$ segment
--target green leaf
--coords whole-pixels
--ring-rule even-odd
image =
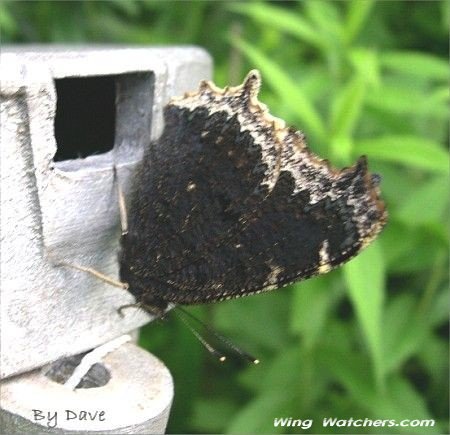
[[[225,432],[230,434],[269,433],[284,433],[285,429],[282,426],[274,427],[274,418],[292,415],[292,409],[289,405],[291,398],[283,394],[278,395],[262,395],[253,400],[239,411],[230,423]]]
[[[305,94],[309,96],[311,100],[317,100],[321,98],[326,98],[332,87],[332,84],[327,82],[329,78],[329,74],[323,66],[318,68],[313,68],[306,70],[306,74],[302,78],[301,87]]]
[[[115,0],[111,5],[112,7],[117,9],[118,11],[126,16],[134,17],[138,16],[139,12],[139,6],[137,1],[123,0]]]
[[[293,398],[297,396],[298,392],[297,386],[298,380],[301,375],[299,368],[304,368],[304,362],[305,356],[299,347],[292,347],[283,352],[278,354],[269,362],[262,361],[261,364],[247,371],[241,379],[246,387],[251,388],[258,393],[256,397],[244,406],[231,422],[231,425],[228,430],[229,433],[250,433],[271,432],[274,430],[273,425],[273,417],[282,416],[294,411],[291,405]],[[260,407],[264,409],[264,412],[257,412]],[[279,375],[284,372],[284,376]]]
[[[375,159],[369,159],[369,165],[371,172],[381,175],[381,185],[380,185],[383,198],[389,206],[389,212],[392,216],[392,212],[405,200],[405,197],[409,196],[411,191],[417,188],[421,185],[422,181],[419,177],[416,179],[412,179],[411,175],[411,171],[409,167],[400,167],[387,162],[380,161]]]
[[[331,288],[332,280],[327,276],[312,279],[295,285],[295,290],[293,294],[291,313],[291,329],[294,333],[301,334],[305,348],[310,348],[315,345],[324,329],[329,312],[336,295]]]
[[[347,11],[345,20],[345,24],[343,28],[343,40],[346,45],[349,45],[358,35],[361,31],[365,23],[374,4],[373,0],[367,0],[363,1],[359,0],[353,0],[348,2],[347,3]]]
[[[366,409],[367,416],[376,419],[391,419],[401,421],[407,419],[413,420],[420,419],[428,420],[432,419],[427,410],[424,400],[411,386],[408,382],[398,376],[392,376],[387,379],[385,392],[375,389],[368,375],[366,362],[355,352],[344,352],[337,343],[329,347],[324,347],[318,358],[318,363],[324,366],[347,391],[353,398],[355,404]],[[409,433],[439,433],[439,429],[435,426],[428,426],[425,432],[423,427],[395,427],[395,431],[399,431]],[[383,427],[380,433],[392,433],[390,427]]]
[[[404,135],[387,135],[372,139],[361,139],[356,142],[354,151],[356,155],[364,154],[371,158],[403,164],[413,167],[437,173],[443,173],[447,174],[449,170],[449,161],[447,152],[437,143],[428,139],[416,136]]]
[[[213,401],[209,398],[200,398],[195,404],[194,412],[191,419],[196,428],[202,431],[202,433],[218,433],[222,428],[226,426],[236,413],[239,412],[238,404],[233,402],[230,398],[222,397],[215,397]]]
[[[382,331],[382,321],[385,287],[385,277],[384,262],[380,244],[376,242],[344,266],[344,274],[348,288],[349,296],[356,312],[359,323],[361,325],[371,357],[376,382],[378,387],[382,388],[384,383],[383,362]]]
[[[353,139],[349,136],[336,136],[331,138],[331,140],[329,144],[329,148],[332,154],[331,157],[332,162],[339,166],[349,166],[353,163],[352,158],[352,154],[354,143]]]
[[[316,32],[327,37],[328,41],[334,45],[341,38],[342,32],[342,27],[341,18],[339,15],[339,10],[333,2],[329,2],[317,0],[312,2],[305,2],[304,5],[306,13],[310,19],[315,25]]]
[[[387,266],[390,271],[395,274],[401,274],[417,272],[433,266],[437,254],[446,250],[446,244],[437,237],[432,237],[432,234],[424,228],[420,228],[420,232],[415,226],[407,226],[395,219],[395,211],[392,211],[390,219],[379,240],[383,247],[384,257]],[[410,255],[412,251],[415,255]]]
[[[281,395],[288,396],[293,400],[295,396],[295,407],[309,408],[313,407],[313,402],[323,394],[327,387],[327,382],[326,377],[318,375],[314,358],[314,353],[307,349],[299,343],[291,341],[291,346],[278,353],[270,360],[263,359],[259,365],[250,368],[240,375],[240,383],[248,389],[257,392],[261,395]],[[302,389],[297,388],[302,385]]]
[[[357,403],[370,397],[376,395],[372,376],[370,372],[370,365],[367,360],[361,353],[353,352],[349,349],[346,349],[340,345],[339,341],[329,341],[322,347],[320,352],[318,352],[317,361],[319,365],[324,367],[324,371],[329,373],[334,381],[337,381],[345,387]]]
[[[441,3],[440,1],[442,23],[441,23],[443,31],[446,33],[448,32],[448,24],[450,21],[450,2],[446,1],[442,1]]]
[[[17,32],[18,28],[16,23],[13,17],[10,12],[10,5],[6,2],[2,2],[0,5],[0,26],[3,34],[12,35]]]
[[[402,115],[416,115],[434,117],[441,119],[446,118],[448,115],[446,104],[448,100],[448,94],[443,96],[441,92],[432,91],[428,89],[422,89],[403,82],[405,78],[398,78],[398,83],[393,85],[385,84],[374,89],[367,95],[367,102],[368,106],[390,113]]]
[[[448,209],[450,199],[449,184],[448,176],[433,177],[433,178],[420,186],[419,188],[415,189],[413,194],[406,197],[400,207],[396,211],[396,218],[408,225],[417,226],[432,223],[438,223],[443,222],[444,214]]]
[[[274,418],[290,416],[303,412],[307,415],[313,412],[317,402],[327,389],[327,376],[317,372],[318,368],[313,353],[298,346],[293,346],[278,354],[270,363],[270,367],[264,367],[264,361],[255,369],[259,371],[259,376],[252,376],[250,385],[260,394],[241,409],[226,432],[230,433],[273,433],[274,429],[278,433],[283,428],[273,426]],[[248,376],[246,385],[248,385]]]
[[[428,420],[429,426],[425,427],[415,426],[399,427],[400,431],[405,433],[432,434],[436,434],[441,433],[439,429],[434,423],[432,417],[429,413],[425,402],[419,393],[413,388],[409,382],[399,376],[393,376],[389,378],[387,396],[378,396],[376,401],[372,404],[371,408],[377,411],[382,416],[386,418],[395,419],[399,421],[404,420]]]
[[[248,350],[254,353],[258,346],[267,349],[278,349],[282,348],[287,344],[288,338],[286,331],[288,324],[286,313],[288,311],[289,295],[285,290],[284,292],[272,292],[250,298],[245,298],[238,300],[232,300],[224,302],[214,307],[215,321],[215,326],[221,331],[234,338],[244,346],[246,342],[249,344]],[[266,320],[270,318],[270,323]],[[242,328],[243,323],[246,327]]]
[[[372,49],[358,47],[351,50],[349,50],[348,57],[350,62],[353,66],[358,75],[363,79],[365,83],[375,86],[379,86],[381,84],[380,71],[378,59],[378,54]]]
[[[360,76],[356,76],[345,86],[339,92],[333,102],[332,110],[331,133],[334,137],[351,137],[356,124],[362,112],[362,104],[364,100],[366,85],[364,80]]]
[[[304,19],[300,15],[276,6],[270,5],[266,3],[244,3],[232,2],[228,7],[231,11],[248,16],[253,20],[277,30],[293,35],[302,41],[308,43],[321,49],[324,47],[324,41],[319,32],[315,29]]]
[[[434,381],[441,385],[442,385],[442,395],[434,397],[442,397],[447,396],[448,386],[449,360],[448,356],[449,352],[449,348],[448,341],[431,335],[424,343],[419,355],[420,360],[427,369],[428,373],[430,373]]]
[[[431,304],[429,322],[432,327],[437,327],[449,320],[450,304],[450,296],[448,292],[448,288],[444,287],[445,288],[441,289],[435,297]]]
[[[399,259],[410,253],[412,243],[408,236],[410,235],[411,231],[405,228],[405,226],[390,219],[382,234],[380,241],[381,244],[385,253],[385,260],[386,266],[390,271]]]
[[[380,54],[380,61],[383,66],[397,72],[408,75],[415,75],[430,79],[441,80],[447,82],[449,74],[448,69],[448,62],[436,56],[419,52],[395,51],[385,51]]]
[[[419,231],[416,229],[409,229],[404,226],[396,225],[394,221],[389,223],[380,240],[386,253],[386,261],[389,266],[390,272],[398,274],[410,274],[424,271],[428,268],[433,266],[435,259],[435,255],[439,255],[442,250],[447,250],[447,243],[444,243],[436,237],[432,237],[430,233],[423,231]],[[393,227],[391,231],[391,224]]]
[[[302,90],[301,86],[297,83],[276,63],[271,60],[255,46],[237,38],[233,38],[232,41],[262,72],[265,81],[270,85],[283,101],[298,117],[305,129],[310,134],[314,134],[319,140],[325,137],[325,129],[321,118],[309,99]]]
[[[257,368],[257,370],[262,369],[258,381],[259,386],[258,390],[261,392],[270,393],[274,392],[278,394],[288,391],[292,389],[294,393],[296,388],[292,385],[303,375],[298,371],[299,367],[305,368],[306,366],[305,361],[308,357],[304,351],[298,346],[293,346],[291,349],[287,349],[274,357],[269,364],[261,363]],[[280,378],[280,373],[284,373],[287,375]],[[262,375],[262,374],[265,382],[261,383]]]
[[[415,301],[412,295],[403,294],[393,299],[387,307],[384,315],[383,322],[384,368],[387,374],[399,368],[406,360],[419,351],[429,332],[427,325],[423,319],[418,314]]]

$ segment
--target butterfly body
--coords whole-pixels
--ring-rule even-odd
[[[259,72],[251,71],[242,85],[235,88],[219,89],[209,82],[202,82],[199,91],[171,101],[164,110],[165,126],[162,136],[150,145],[135,178],[135,194],[131,199],[128,218],[128,233],[121,238],[120,279],[127,283],[137,302],[150,311],[164,310],[169,303],[184,304],[207,303],[266,291],[328,271],[354,256],[380,232],[386,220],[386,211],[379,197],[378,180],[367,172],[366,158],[360,158],[355,166],[338,171],[312,153],[307,147],[302,134],[285,126],[283,121],[271,116],[256,97],[260,86]]]

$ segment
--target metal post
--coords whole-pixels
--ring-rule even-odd
[[[112,277],[118,276],[117,257],[119,234],[119,210],[112,168],[117,166],[121,185],[126,195],[130,193],[130,181],[144,149],[162,130],[162,108],[170,97],[196,88],[200,79],[211,78],[211,60],[203,50],[193,47],[154,48],[112,47],[21,46],[2,48],[1,107],[1,268],[2,278],[1,301],[1,379],[2,416],[10,434],[38,424],[41,431],[45,428],[40,420],[34,422],[31,410],[46,407],[48,412],[79,407],[107,410],[111,419],[108,424],[88,426],[74,420],[51,430],[70,431],[110,430],[120,434],[118,427],[133,427],[134,434],[141,430],[163,432],[167,418],[172,389],[166,369],[154,357],[130,344],[124,345],[104,358],[112,376],[108,384],[97,388],[69,391],[36,371],[31,371],[68,355],[75,355],[95,348],[150,321],[151,317],[138,309],[121,318],[116,308],[133,301],[131,295],[79,271],[54,265],[62,260],[94,268]],[[110,126],[112,141],[110,151],[94,153],[84,158],[54,158],[63,145],[55,137],[55,124],[62,112],[70,120],[79,118],[69,112],[71,84],[77,85],[82,93],[86,79],[91,79],[89,96],[97,91],[96,87],[107,89],[97,97],[95,110],[89,104],[77,106],[95,119],[107,112],[115,114]]]

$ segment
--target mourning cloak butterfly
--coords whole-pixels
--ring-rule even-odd
[[[199,90],[171,100],[164,110],[165,127],[162,136],[149,146],[135,178],[135,193],[131,200],[128,218],[128,232],[121,238],[120,276],[136,299],[137,305],[154,314],[161,314],[169,303],[184,304],[198,304],[240,297],[274,289],[302,279],[327,272],[353,257],[376,237],[386,222],[387,214],[379,197],[379,178],[368,173],[366,159],[362,156],[355,165],[339,171],[315,155],[307,148],[303,134],[286,126],[283,121],[271,116],[265,106],[256,99],[261,83],[259,71],[252,70],[240,86],[221,89],[206,81],[201,82]]]

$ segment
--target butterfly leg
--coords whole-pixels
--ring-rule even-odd
[[[81,271],[86,272],[107,283],[116,287],[123,288],[121,289],[128,290],[129,287],[128,284],[114,279],[92,268],[78,265],[73,263],[68,263],[63,261],[58,263],[55,265],[60,266],[69,267]]]
[[[124,195],[118,179],[117,168],[114,164],[113,168],[114,180],[117,186],[117,190],[119,207],[121,227],[122,235],[126,235],[128,232],[128,222],[126,204]]]
[[[163,318],[166,312],[165,309],[163,309],[154,305],[147,305],[141,302],[136,302],[138,303],[133,303],[120,306],[117,310],[118,314],[122,317],[124,317],[123,310],[127,309],[128,308],[133,308],[142,309],[146,312],[157,318]]]
[[[133,304],[128,304],[120,306],[117,310],[118,314],[123,318],[124,317],[123,310],[127,309],[128,308],[135,308],[139,309],[144,307],[141,306],[143,305],[139,303],[131,303]]]
[[[141,305],[144,310],[150,314],[159,317],[163,317],[168,307],[168,302],[153,295],[145,293],[141,297]]]
[[[68,263],[64,261],[59,261],[55,262],[55,266],[60,266],[69,267],[81,271],[88,273],[105,282],[113,286],[128,290],[129,286],[127,283],[119,281],[104,274],[90,267],[83,266],[73,263]],[[117,169],[114,164],[113,169],[114,182],[116,182],[117,186],[120,217],[122,233],[123,236],[128,233],[128,225],[126,205],[124,195],[117,177]]]

